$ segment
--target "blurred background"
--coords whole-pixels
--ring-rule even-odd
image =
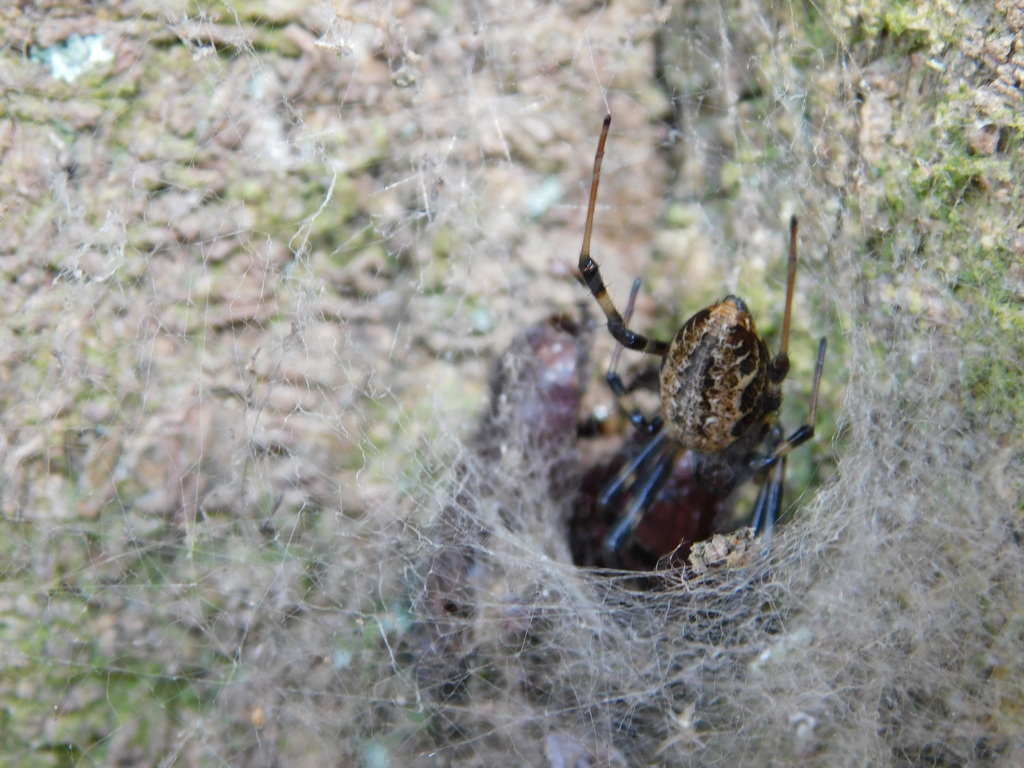
[[[0,11],[0,405],[0,763],[44,765],[850,765],[1009,766],[1024,763],[1024,577],[1021,420],[1024,347],[1024,11],[1016,3],[726,2],[128,2],[23,2]],[[708,595],[741,594],[743,632],[699,616],[698,585],[642,596],[561,560],[541,545],[561,524],[541,486],[523,503],[540,522],[484,539],[464,665],[472,682],[457,700],[418,673],[426,574],[488,396],[490,366],[519,333],[554,314],[597,310],[575,278],[597,136],[612,113],[592,250],[620,307],[634,278],[643,278],[633,327],[666,340],[691,313],[730,292],[744,296],[771,348],[777,346],[784,299],[788,217],[800,217],[800,264],[782,422],[791,429],[806,419],[817,337],[829,339],[816,440],[791,457],[787,524],[752,568],[708,587]],[[582,376],[581,419],[615,410],[601,376],[614,345],[599,325]],[[465,505],[472,519],[492,520],[490,488],[523,483],[521,465],[487,462]],[[510,642],[509,617],[531,616],[541,603],[548,618]],[[593,446],[565,448],[585,463]]]

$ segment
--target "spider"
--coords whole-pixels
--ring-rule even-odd
[[[689,450],[696,487],[724,500],[747,479],[755,478],[761,483],[750,521],[756,533],[769,534],[780,513],[786,455],[813,436],[818,396],[826,347],[825,337],[819,343],[808,422],[785,438],[777,414],[782,401],[781,385],[789,370],[788,343],[797,261],[797,217],[791,217],[786,301],[779,352],[772,358],[759,335],[745,302],[733,294],[691,316],[669,342],[648,338],[628,328],[640,281],[634,281],[625,315],[619,313],[609,295],[598,266],[591,255],[590,246],[602,160],[611,121],[610,114],[604,120],[595,158],[585,230],[579,260],[580,275],[606,316],[609,331],[618,343],[605,379],[636,427],[651,436],[642,449],[615,474],[599,495],[598,504],[605,511],[621,503],[621,515],[602,543],[606,554],[613,561],[630,540],[649,507],[671,475],[675,465]],[[662,357],[659,375],[660,413],[650,420],[627,401],[640,380],[627,387],[615,369],[622,347]]]

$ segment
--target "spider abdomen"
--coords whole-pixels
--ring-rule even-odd
[[[674,338],[663,360],[660,376],[661,397],[666,425],[681,444],[700,453],[714,453],[726,449],[778,405],[768,375],[770,358],[766,346],[757,333],[754,322],[741,298],[729,297],[697,313],[687,321]]]

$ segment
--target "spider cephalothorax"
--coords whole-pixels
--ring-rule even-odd
[[[605,540],[605,548],[617,552],[634,531],[645,509],[668,477],[671,466],[683,451],[693,451],[696,483],[723,498],[747,478],[758,477],[764,481],[754,511],[753,524],[758,531],[769,530],[780,512],[782,476],[786,454],[815,434],[813,426],[826,340],[820,340],[809,422],[783,441],[777,414],[782,398],[781,385],[789,370],[788,342],[797,260],[797,221],[791,218],[786,302],[779,352],[771,357],[743,300],[733,295],[694,314],[669,342],[650,339],[627,328],[639,282],[634,284],[625,316],[619,313],[608,293],[598,266],[589,252],[602,159],[611,119],[608,115],[604,123],[595,159],[584,239],[579,260],[580,274],[604,312],[610,333],[625,348],[646,352],[663,358],[659,376],[661,413],[650,421],[635,408],[630,409],[632,422],[652,435],[649,446],[619,472],[599,499],[604,506],[619,498],[625,505],[618,522]],[[625,398],[629,391],[615,371],[617,354],[606,377],[615,395]]]

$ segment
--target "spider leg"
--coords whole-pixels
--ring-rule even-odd
[[[618,470],[613,478],[603,487],[597,500],[599,508],[606,510],[612,508],[620,499],[620,495],[630,490],[631,483],[642,471],[649,458],[654,454],[656,456],[664,450],[668,435],[660,432],[642,446],[641,450]]]
[[[771,362],[769,368],[770,380],[780,384],[787,374],[790,366],[788,355],[788,345],[791,321],[791,315],[797,266],[797,235],[798,223],[796,215],[790,218],[790,237],[787,279],[787,288],[782,331],[779,352]]]
[[[778,459],[762,482],[753,510],[750,525],[754,530],[755,534],[767,538],[770,534],[780,514],[785,470],[785,457]]]
[[[610,333],[621,344],[630,349],[647,352],[664,357],[669,347],[668,343],[648,338],[629,329],[626,320],[620,315],[608,293],[597,263],[593,259],[590,252],[590,245],[601,169],[606,141],[612,116],[606,115],[595,158],[584,237],[578,265],[582,278],[604,312]]]
[[[604,539],[604,551],[610,554],[617,555],[639,525],[650,502],[664,486],[669,478],[680,448],[666,432],[660,432],[654,436],[637,456],[623,467],[599,496],[598,503],[602,509],[608,508],[622,493],[627,492],[629,502],[615,526]],[[634,485],[630,481],[641,480]]]
[[[660,415],[651,420],[647,419],[628,395],[643,381],[643,375],[639,376],[627,387],[616,370],[621,353],[624,348],[622,344],[617,344],[612,355],[606,378],[608,386],[619,401],[620,405],[629,416],[631,423],[638,429],[652,435],[658,432],[662,425],[662,419]],[[632,315],[637,294],[639,290],[641,281],[638,277],[633,284],[627,305],[623,317],[624,322],[628,324]]]
[[[824,362],[826,347],[826,340],[823,336],[819,343],[818,355],[814,374],[811,407],[807,424],[800,426],[786,439],[775,446],[769,455],[755,460],[750,468],[753,473],[757,474],[772,468],[783,460],[788,453],[814,436],[815,423],[819,391]]]
[[[672,449],[672,440],[661,432],[663,421],[660,415],[648,421],[629,396],[642,377],[638,377],[627,387],[616,370],[624,345],[619,342],[613,352],[606,377],[609,387],[637,429],[652,436],[635,457],[626,463],[603,489],[598,498],[598,506],[602,513],[617,505],[622,496],[632,497],[625,513],[605,539],[604,546],[606,553],[617,554],[641,520],[648,503],[667,480],[677,451]],[[624,324],[629,324],[641,282],[639,278],[634,281],[623,317]]]

